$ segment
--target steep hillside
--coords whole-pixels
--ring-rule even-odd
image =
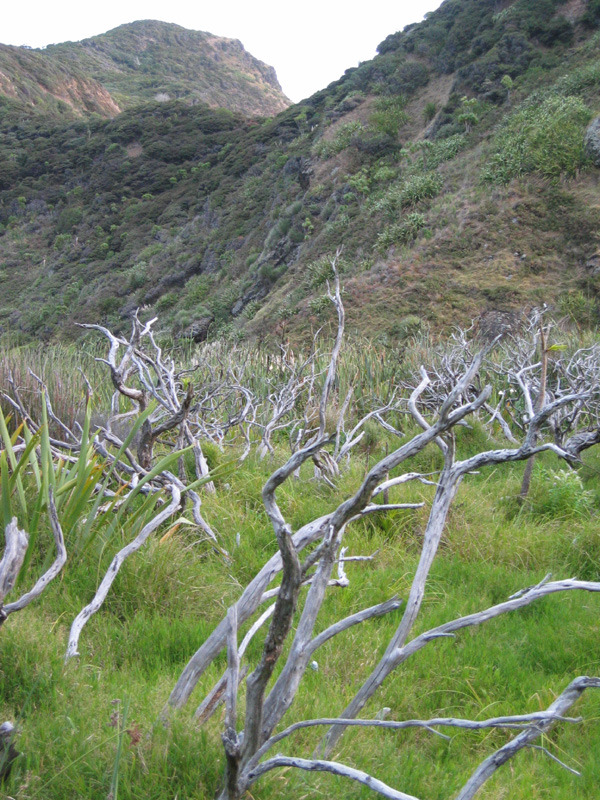
[[[24,110],[33,110],[70,117],[84,113],[94,112],[107,117],[115,116],[121,109],[107,90],[92,77],[48,57],[42,52],[22,47],[14,47],[0,44],[0,104],[17,112]]]
[[[0,93],[6,97],[45,111],[80,114],[92,111],[112,118],[121,110],[147,101],[162,102],[177,98],[189,104],[202,102],[214,107],[224,107],[250,115],[272,115],[286,108],[290,104],[282,93],[274,69],[250,55],[239,41],[156,21],[137,21],[80,42],[51,45],[41,51],[0,45]]]
[[[264,122],[175,100],[128,109],[114,119],[47,124],[2,110],[0,147],[1,319],[5,333],[44,338],[77,334],[72,322],[103,319],[122,327],[134,307],[145,304],[174,333],[192,336],[304,335],[331,313],[322,289],[328,267],[322,259],[342,245],[346,307],[351,328],[385,340],[403,338],[425,323],[439,328],[489,312],[508,314],[545,301],[584,325],[597,323],[600,280],[598,173],[593,161],[600,152],[599,136],[587,127],[600,112],[599,2],[448,0],[422,23],[386,38],[377,56],[307,100]]]

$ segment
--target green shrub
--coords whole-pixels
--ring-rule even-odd
[[[206,299],[210,293],[211,281],[207,275],[202,274],[200,275],[196,275],[189,279],[185,286],[186,296],[194,304],[200,303]]]
[[[156,311],[163,311],[172,307],[177,303],[179,295],[174,292],[168,292],[159,297],[155,304]]]
[[[330,306],[330,301],[326,295],[323,295],[316,298],[311,299],[308,304],[310,313],[315,315],[319,315],[325,312]]]
[[[369,121],[370,126],[379,132],[387,135],[393,138],[397,137],[398,133],[400,127],[409,121],[409,117],[403,107],[407,104],[403,96],[389,98],[382,98],[377,101],[375,106],[375,110],[371,115]]]
[[[76,207],[78,208],[67,208],[60,212],[57,221],[56,228],[59,234],[72,233],[73,229],[80,224],[83,217],[83,209]]]
[[[596,61],[585,66],[578,68],[563,76],[557,81],[554,88],[558,92],[565,95],[575,95],[580,93],[589,88],[596,88],[600,80],[600,61]]]
[[[390,226],[378,235],[376,247],[380,252],[384,252],[390,247],[396,244],[406,244],[415,239],[419,231],[425,227],[425,219],[424,215],[418,212],[413,212],[405,217],[401,222]]]
[[[368,195],[370,191],[369,180],[367,170],[363,168],[353,175],[347,176],[347,182],[351,189],[361,195]]]
[[[365,129],[363,125],[360,121],[353,121],[344,124],[338,129],[334,138],[329,141],[320,140],[314,147],[314,153],[317,157],[326,159],[335,155],[350,146],[354,137]]]
[[[201,443],[202,451],[207,463],[209,470],[214,470],[222,460],[222,454],[217,445],[204,439]],[[196,467],[195,456],[192,450],[184,450],[183,458],[184,466],[187,478],[190,482],[196,480]]]
[[[440,175],[436,173],[422,175],[417,175],[405,182],[401,190],[400,198],[402,207],[413,205],[424,199],[434,198],[440,191],[443,185],[443,181]]]
[[[383,183],[388,182],[392,180],[398,176],[398,169],[389,166],[383,165],[376,168],[373,173],[372,180],[376,183]]]
[[[302,208],[302,201],[295,201],[284,209],[282,213],[284,217],[288,217],[290,218],[296,215]]]
[[[472,127],[480,121],[477,112],[479,105],[477,98],[468,98],[465,96],[461,98],[461,106],[457,110],[458,112],[457,121],[465,126],[465,133],[467,134],[471,131]]]
[[[292,221],[288,217],[284,217],[278,221],[277,228],[278,234],[283,237],[287,235],[290,230],[292,226]]]
[[[55,238],[53,246],[55,251],[62,251],[66,249],[71,243],[73,238],[71,234],[67,233],[61,233],[63,234],[58,234]]]
[[[128,280],[128,286],[131,291],[141,288],[147,283],[147,263],[141,260],[128,270],[127,270],[125,274]]]
[[[401,92],[406,95],[412,95],[417,89],[426,85],[429,81],[429,71],[425,65],[416,61],[408,61],[399,66],[391,76],[387,82],[386,90],[395,93]]]
[[[581,21],[586,27],[593,28],[600,26],[600,0],[588,0],[587,8],[581,19]]]
[[[163,245],[159,243],[154,243],[144,248],[139,254],[139,258],[144,261],[148,261],[155,255],[162,251]]]
[[[554,470],[543,468],[537,474],[533,483],[533,491],[531,497],[531,513],[537,516],[554,518],[577,517],[586,516],[591,512],[593,501],[593,493],[585,489],[581,478],[577,472],[568,469]]]
[[[286,266],[278,267],[268,262],[265,262],[260,266],[259,275],[262,281],[269,283],[274,283],[286,269]]]
[[[446,138],[434,141],[433,146],[427,153],[427,168],[435,168],[440,164],[453,159],[466,145],[467,141],[463,133],[455,134]]]
[[[540,101],[540,97],[533,96],[512,115],[496,134],[493,153],[483,174],[485,180],[500,184],[506,183],[513,178],[530,173],[537,173],[547,178],[556,177],[562,174],[573,176],[584,166],[587,160],[584,143],[585,128],[591,116],[591,112],[580,98],[570,96],[564,97],[553,94]]]
[[[406,339],[419,333],[422,328],[422,322],[421,318],[415,315],[408,315],[395,322],[394,322],[389,331],[389,334],[399,339]]]
[[[292,243],[298,244],[304,241],[306,236],[305,230],[303,228],[293,227],[289,233],[289,238]]]
[[[426,103],[423,112],[423,118],[425,123],[429,123],[436,116],[437,110],[437,105],[435,102],[431,101]]]
[[[383,197],[374,203],[372,207],[373,211],[386,214],[393,218],[401,209],[416,205],[426,199],[432,199],[438,195],[443,185],[443,180],[440,175],[434,172],[418,174],[399,184],[392,186]]]
[[[309,240],[314,231],[314,224],[308,215],[302,223],[302,228],[304,232],[304,239]]]
[[[248,320],[252,319],[260,309],[261,305],[260,301],[252,300],[245,307],[243,313],[244,318]]]

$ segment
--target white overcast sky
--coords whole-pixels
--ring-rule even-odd
[[[175,23],[187,28],[210,32],[217,35],[240,39],[249,52],[275,68],[284,92],[296,102],[327,86],[347,69],[373,57],[377,45],[388,35],[410,23],[420,21],[426,13],[441,5],[441,0],[364,0],[360,2],[333,0],[301,0],[293,3],[282,0],[214,0],[210,3],[176,0],[100,0],[93,2],[62,0],[29,0],[29,2],[6,2],[3,6],[0,24],[0,43],[37,47],[65,41],[76,41],[105,32],[119,25],[141,19],[154,19]]]

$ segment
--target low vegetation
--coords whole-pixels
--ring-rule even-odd
[[[575,177],[587,162],[583,132],[591,117],[591,111],[579,97],[569,95],[565,96],[551,94],[547,97],[531,96],[522,108],[518,108],[501,128],[496,137],[494,151],[485,172],[485,179],[501,183],[507,183],[512,179],[532,172],[546,178],[556,178],[562,175]]]
[[[27,105],[0,85],[0,515],[6,542],[0,572],[0,791],[15,800],[237,799],[324,796],[459,800],[488,798],[596,800],[600,781],[600,668],[596,635],[600,592],[600,376],[597,160],[599,3],[446,1],[434,14],[381,42],[377,56],[301,103],[267,119],[201,104],[183,73],[201,56],[181,45],[189,33],[168,25],[160,47],[137,47],[157,33],[152,22],[132,30],[116,29],[95,43],[120,68],[111,90],[125,112],[108,114],[95,89],[107,79],[87,43],[21,54],[48,86]],[[64,78],[63,57],[91,93],[79,116],[46,93]]]
[[[338,337],[332,354],[321,339],[310,353],[208,344],[182,350],[141,323],[129,344],[104,330],[90,331],[86,357],[69,348],[5,350],[0,360],[4,376],[1,470],[3,516],[31,533],[25,561],[9,601],[26,591],[53,559],[49,517],[53,495],[68,554],[67,564],[36,601],[8,616],[1,629],[0,707],[16,727],[14,759],[3,787],[10,797],[57,797],[106,798],[235,796],[248,778],[243,753],[235,780],[223,789],[223,729],[234,746],[239,725],[250,725],[252,701],[241,687],[237,704],[233,702],[234,649],[213,656],[190,685],[189,660],[202,643],[214,641],[218,622],[231,616],[244,588],[278,550],[278,515],[289,524],[297,542],[319,517],[332,521],[365,480],[379,484],[367,513],[347,526],[341,562],[336,541],[331,584],[321,604],[315,634],[368,606],[380,605],[382,615],[349,628],[304,660],[296,697],[279,730],[296,721],[338,718],[380,659],[390,675],[367,700],[360,716],[388,729],[349,729],[335,745],[332,757],[355,777],[362,771],[413,797],[452,798],[484,759],[516,737],[515,731],[483,728],[480,733],[442,725],[443,739],[426,730],[392,730],[397,720],[483,719],[544,712],[577,676],[598,674],[595,643],[599,579],[597,413],[599,344],[534,317],[479,360],[487,332],[475,340],[461,332],[447,344],[420,336],[398,351],[343,341],[344,314],[334,270],[314,269],[314,283],[325,286],[338,314]],[[506,792],[518,800],[542,796],[594,798],[597,784],[598,694],[585,692],[574,713],[589,720],[581,725],[541,717],[518,735],[543,748],[520,753],[482,792]],[[250,778],[256,798],[292,796],[300,792],[369,796],[368,790],[343,778],[283,769],[302,766],[328,728],[301,729],[276,746],[290,755],[279,760],[267,754],[268,773]],[[454,638],[435,638],[392,672],[383,650],[417,607],[420,615],[404,649],[430,631],[458,620]],[[74,658],[72,622],[105,584],[107,567],[162,513],[168,517],[112,575],[110,588],[82,631]],[[319,582],[328,579],[318,538],[301,555],[318,568],[309,586],[297,586],[298,606],[289,636],[300,637]],[[540,393],[540,323],[544,328],[549,406],[537,417],[528,411]],[[201,703],[201,719],[191,720],[191,713],[230,666],[225,708]],[[246,645],[239,669],[259,669],[268,621]],[[466,616],[507,602],[516,610],[461,632]],[[519,500],[523,460],[539,449],[528,498]],[[467,472],[449,514],[441,487],[464,467]],[[423,537],[438,555],[427,565],[424,597],[414,605],[423,570]],[[146,423],[158,434],[148,469],[141,468]],[[295,645],[284,644],[273,679],[283,680]],[[176,511],[170,505],[175,487],[203,501],[188,503]],[[184,416],[160,404],[170,395],[174,404],[195,398]],[[401,454],[422,439],[430,445],[416,448],[402,478]],[[198,480],[198,448],[212,473]],[[252,620],[239,616],[239,643]],[[193,439],[192,450],[179,451],[188,429]],[[188,708],[175,712],[199,681]],[[277,610],[266,642],[282,619]],[[577,769],[576,776],[548,756]],[[269,492],[280,482],[275,506]],[[87,379],[76,379],[79,362]],[[388,606],[395,594],[405,603]]]

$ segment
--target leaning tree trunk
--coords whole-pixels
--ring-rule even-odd
[[[543,326],[540,322],[541,371],[540,382],[540,392],[536,403],[535,412],[538,413],[545,405],[546,394],[547,372],[548,360],[547,337]],[[519,495],[519,503],[523,504],[528,495],[535,462],[535,455],[532,455],[527,461],[525,468]]]

